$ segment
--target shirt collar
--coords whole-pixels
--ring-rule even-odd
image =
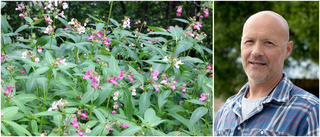
[[[272,101],[273,100],[277,101],[278,102],[287,102],[289,100],[289,96],[290,92],[293,87],[293,84],[284,72],[283,74],[283,78],[263,102],[263,103],[267,103]],[[240,90],[236,96],[234,100],[241,101],[242,97],[248,92],[249,86],[249,82],[247,82]]]

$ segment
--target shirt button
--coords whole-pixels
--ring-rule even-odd
[[[263,130],[262,132],[261,130],[261,134],[264,134]]]
[[[241,127],[239,125],[238,130],[241,130]]]

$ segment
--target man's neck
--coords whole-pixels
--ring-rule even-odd
[[[275,77],[268,80],[264,82],[259,82],[261,83],[254,82],[250,80],[249,81],[249,91],[246,96],[246,98],[251,99],[255,99],[264,97],[268,96],[268,95],[282,79],[283,75],[282,74],[280,75],[276,75]]]

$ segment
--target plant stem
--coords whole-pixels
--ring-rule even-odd
[[[50,70],[52,69],[49,70],[47,76],[48,74],[48,79],[49,79],[47,87],[44,101],[47,101],[48,92],[51,79],[51,77]]]
[[[91,100],[91,105],[90,109],[89,122],[91,120],[92,110],[93,110],[92,107],[93,107],[94,95]]]
[[[102,136],[104,129],[104,127],[100,134],[100,136]]]
[[[111,90],[110,93],[108,97],[108,103],[107,101],[106,111],[108,111],[108,108],[111,96],[112,92]]]
[[[107,23],[106,32],[107,32],[109,22],[111,15],[112,8],[113,4],[113,1],[111,1],[111,4],[108,17]]]
[[[207,124],[208,112],[205,117],[206,117],[205,120],[205,134],[207,137],[207,129],[208,127],[207,126],[208,122]]]

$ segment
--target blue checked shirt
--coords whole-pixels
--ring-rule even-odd
[[[242,87],[239,93],[229,98],[226,102],[220,109],[217,114],[214,123],[214,136],[268,136],[272,135],[279,136],[318,136],[319,134],[319,98],[294,85],[285,75],[279,84],[275,88],[253,111],[249,113],[247,119],[242,119],[241,112],[241,101],[245,94],[249,88],[249,84],[247,83]]]

